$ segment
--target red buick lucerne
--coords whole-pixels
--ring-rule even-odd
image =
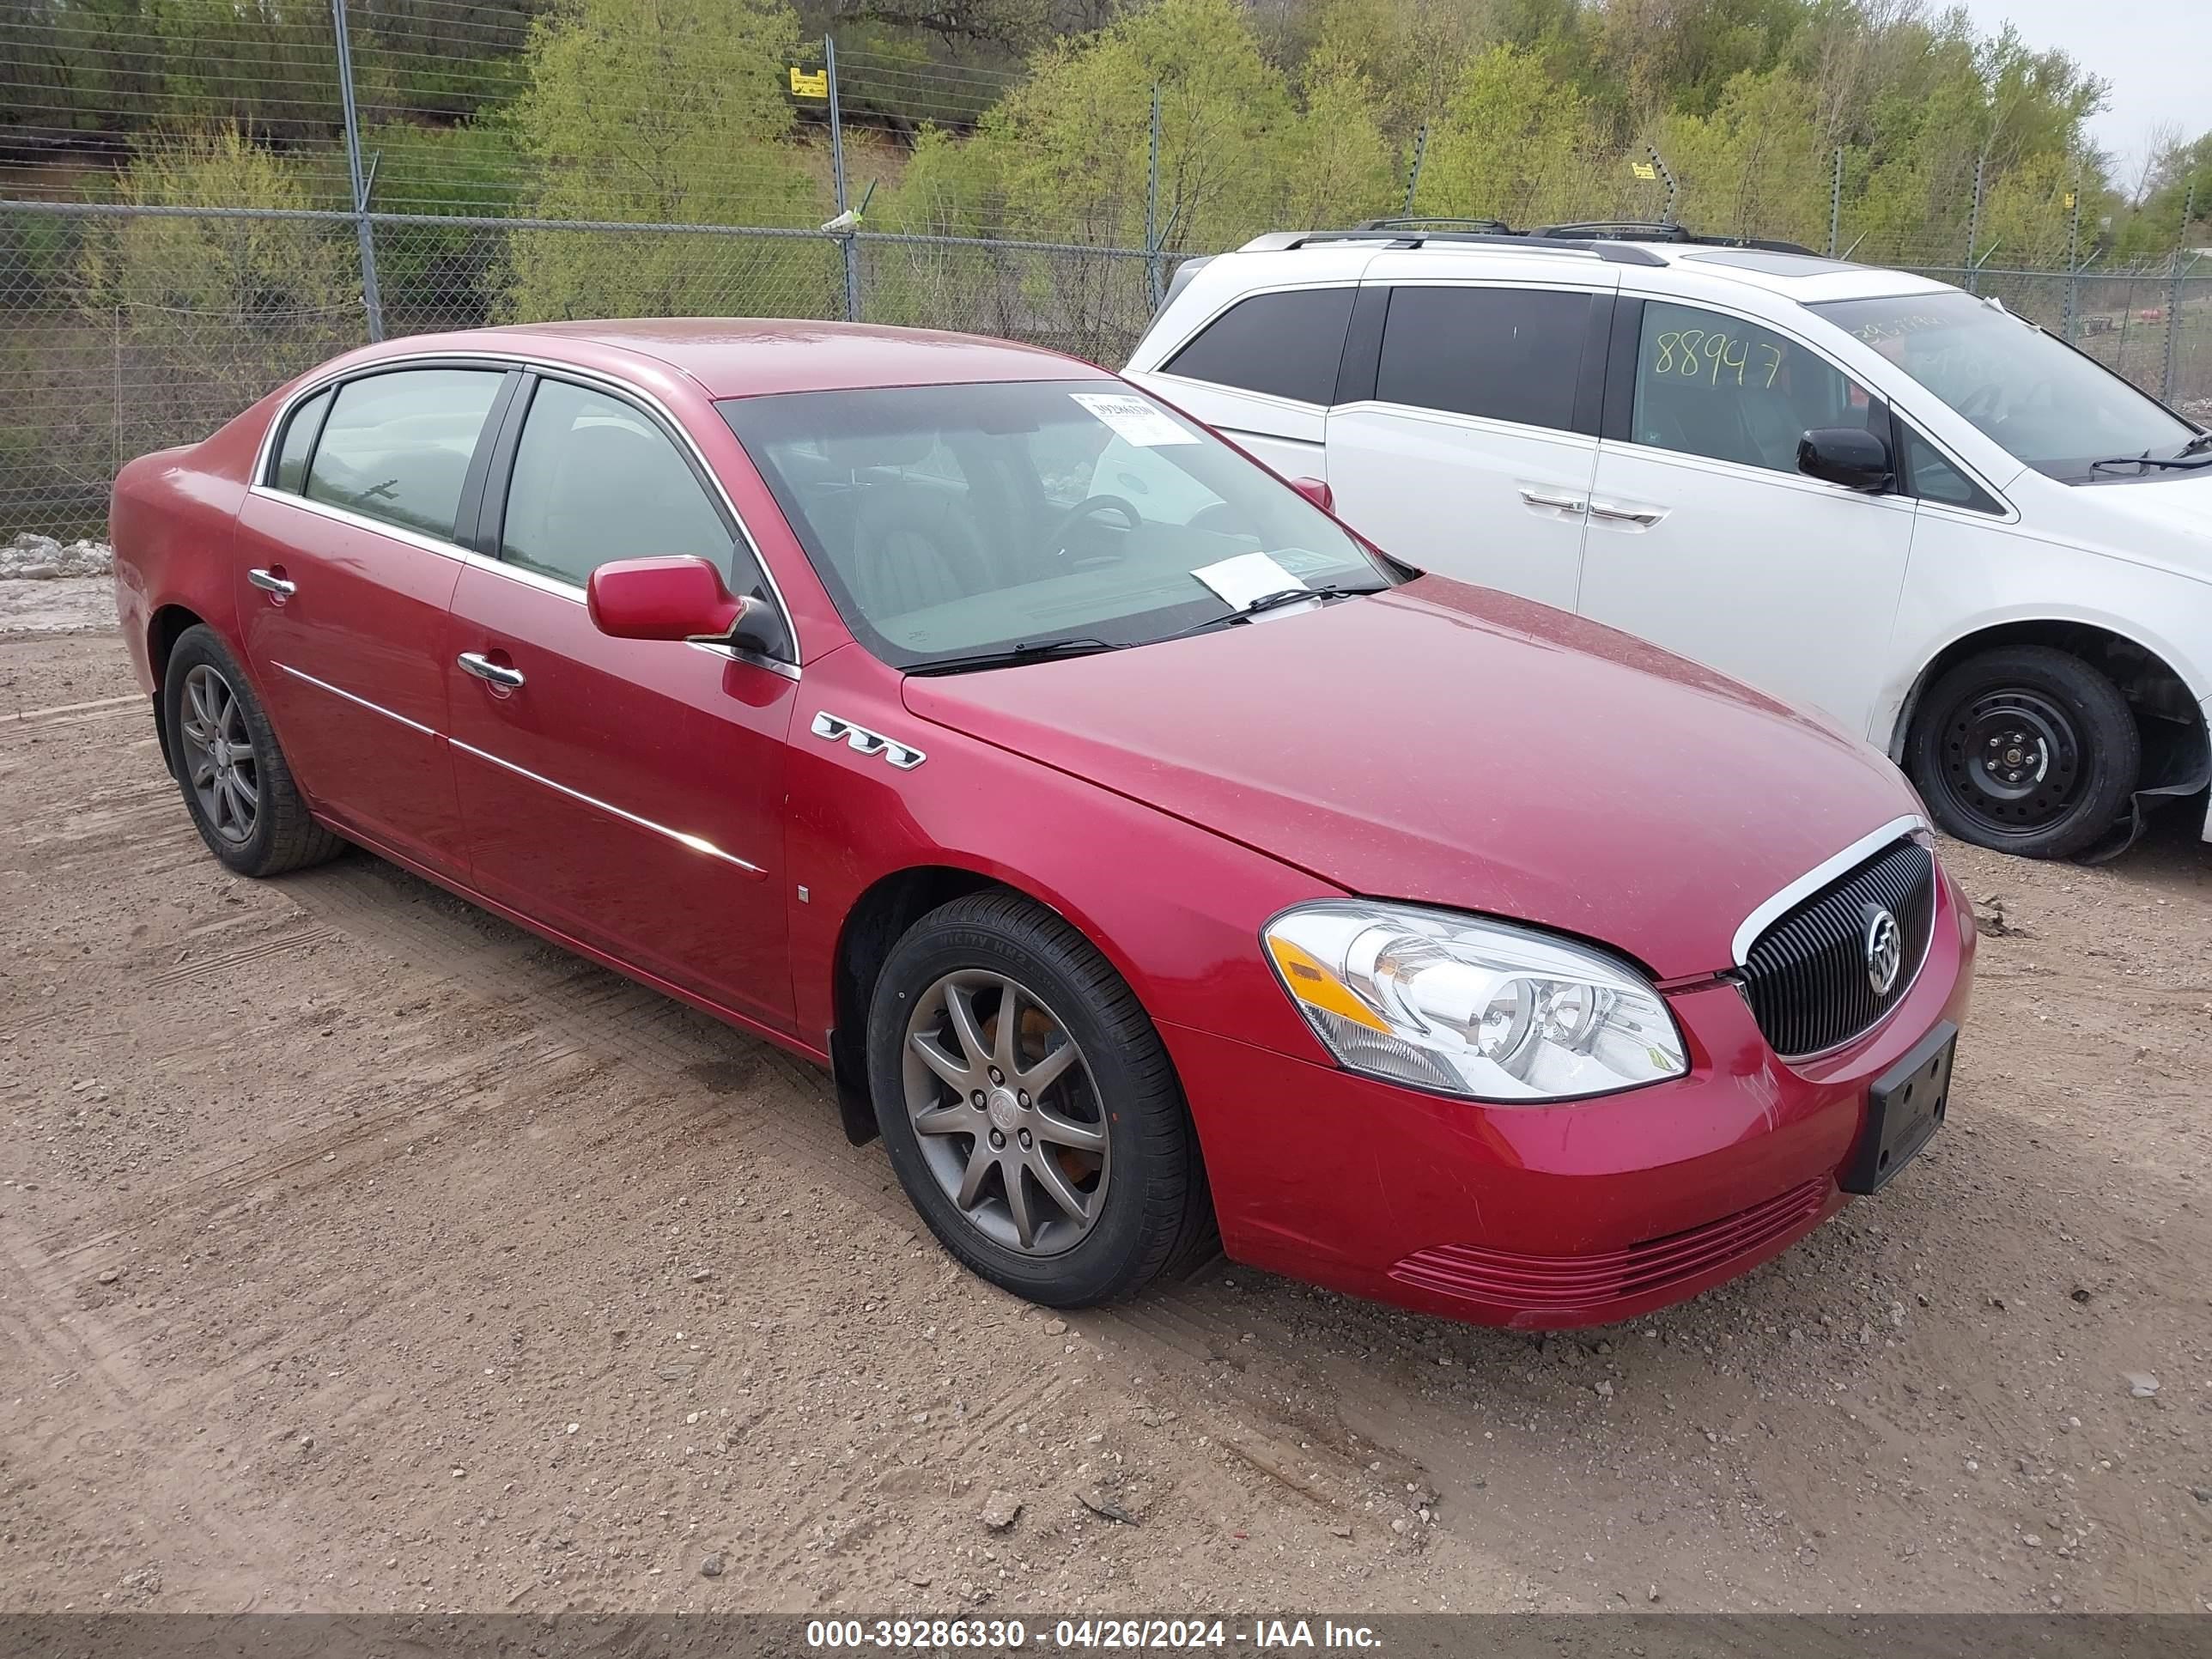
[[[1613,631],[1382,557],[1329,516],[1325,485],[1286,483],[1210,431],[1108,373],[1048,352],[959,337],[807,322],[573,323],[419,337],[351,352],[272,394],[204,441],[131,463],[112,501],[120,620],[187,811],[217,860],[246,876],[297,869],[356,842],[556,942],[832,1069],[848,1134],[882,1138],[903,1188],[947,1251],[998,1285],[1055,1306],[1124,1293],[1218,1241],[1236,1260],[1444,1316],[1558,1328],[1632,1316],[1745,1272],[1894,1175],[1942,1122],[1975,936],[1911,789],[1886,758],[1824,723]]]

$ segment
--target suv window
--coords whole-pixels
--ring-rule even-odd
[[[1985,513],[2001,514],[2003,509],[1922,435],[1900,420],[1897,425],[1903,441],[1903,474],[1905,486],[1912,495],[1922,499]]]
[[[1630,437],[1637,443],[1795,474],[1801,436],[1812,428],[1868,427],[1875,402],[1868,392],[1816,354],[1762,325],[1701,308],[1653,301],[1644,306],[1633,387]]]
[[[302,493],[307,497],[440,538],[451,540],[466,474],[485,417],[500,388],[501,371],[426,368],[374,374],[340,386],[313,454]]]
[[[536,387],[516,451],[501,530],[501,560],[581,586],[599,564],[625,558],[688,555],[708,558],[731,579],[733,536],[691,469],[667,435],[638,410],[622,400],[569,383],[547,379]]]
[[[1243,300],[1220,316],[1164,366],[1164,372],[1224,386],[1322,405],[1331,404],[1356,289],[1340,287],[1263,294]]]
[[[1375,396],[1382,401],[1560,429],[1571,429],[1592,296],[1578,292],[1480,287],[1401,287],[1392,289],[1382,342]]]

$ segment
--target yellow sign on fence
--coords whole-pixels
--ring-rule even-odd
[[[1632,161],[1632,170],[1633,176],[1638,179],[1650,181],[1656,180],[1657,177],[1656,170],[1653,164],[1643,161]]]
[[[826,70],[809,73],[793,65],[789,70],[790,88],[793,96],[803,98],[826,99],[829,95],[829,80]]]

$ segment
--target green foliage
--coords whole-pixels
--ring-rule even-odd
[[[514,131],[535,180],[526,210],[537,218],[653,224],[796,226],[828,217],[828,202],[794,149],[784,73],[798,49],[796,17],[781,0],[574,0],[534,24],[527,52],[528,83],[514,108]],[[511,280],[502,309],[513,319],[608,315],[808,313],[827,304],[829,264],[819,245],[769,246],[672,234],[619,237],[592,233],[526,230],[510,238]]]
[[[1540,217],[1571,218],[1583,216],[1577,186],[1587,182],[1580,149],[1589,129],[1588,108],[1577,92],[1553,78],[1540,57],[1524,49],[1500,44],[1468,59],[1442,120],[1432,127],[1415,205],[1416,211],[1466,217],[1495,217],[1521,222]]]

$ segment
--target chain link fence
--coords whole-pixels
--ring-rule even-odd
[[[1036,82],[1018,68],[929,61],[884,48],[717,37],[733,12],[699,0],[678,53],[625,62],[617,42],[563,81],[551,20],[533,0],[466,6],[455,0],[349,0],[328,7],[149,9],[140,23],[63,4],[0,11],[0,536],[99,534],[113,473],[131,456],[204,435],[288,377],[363,340],[514,322],[619,315],[773,315],[935,327],[1012,338],[1118,365],[1138,338],[1176,261],[1267,229],[1399,212],[1500,214],[1513,222],[1673,216],[1679,182],[1658,153],[1579,143],[1509,184],[1484,171],[1466,134],[1411,125],[1364,155],[1331,155],[1325,120],[1296,130],[1296,166],[1243,172],[1246,145],[1175,88]],[[1891,234],[1856,224],[1841,153],[1727,183],[1686,164],[1679,186],[1692,221],[1724,187],[1735,219],[1705,228],[1778,230],[1844,256],[1911,269],[1999,298],[2170,403],[2212,406],[2212,260],[2182,248],[2141,270],[2114,270],[2057,204],[2030,230],[1986,228],[1978,168],[1961,162],[1958,223]],[[697,112],[745,75],[758,82],[763,49],[781,54],[756,126],[774,141],[739,141]],[[1024,99],[1085,100],[1055,139],[1006,113]],[[530,105],[538,138],[482,112]],[[619,122],[621,145],[592,147]]]

